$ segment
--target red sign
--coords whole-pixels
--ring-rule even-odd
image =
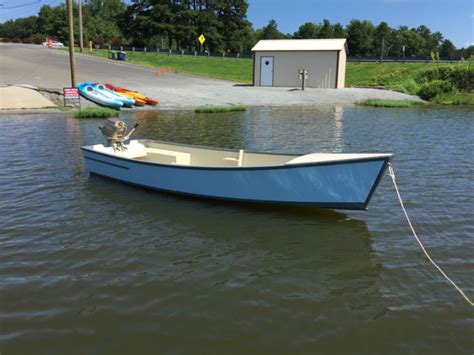
[[[73,98],[75,99],[79,97],[79,90],[76,88],[63,88],[63,94],[65,98],[69,98],[73,99]]]
[[[63,88],[64,101],[64,105],[66,106],[70,105],[75,106],[79,106],[80,108],[80,101],[79,90],[76,88],[70,87],[66,87],[68,88]]]

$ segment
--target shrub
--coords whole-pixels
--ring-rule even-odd
[[[418,91],[418,95],[425,100],[430,100],[439,95],[444,94],[455,93],[456,91],[453,85],[449,81],[441,80],[434,80],[423,84]]]
[[[390,84],[392,85],[387,85],[387,88],[391,90],[407,94],[408,92],[404,86],[400,84]]]
[[[123,39],[122,37],[112,37],[110,41],[110,44],[113,46],[118,46],[122,45]]]
[[[443,66],[439,67],[435,67],[421,71],[418,75],[417,77],[417,81],[421,83],[425,83],[430,81],[439,80],[449,80],[451,74],[454,69],[452,66]]]
[[[456,88],[460,90],[469,92],[474,90],[474,68],[467,65],[457,65],[455,66],[442,66],[438,68],[432,68],[425,70],[421,71],[417,76],[417,81],[421,83],[425,83],[436,80],[442,80],[451,82]]]
[[[414,95],[418,92],[419,88],[419,86],[415,81],[415,80],[410,78],[410,79],[405,80],[400,83],[405,89],[407,93]]]
[[[43,35],[39,34],[34,34],[32,39],[33,41],[33,43],[37,44],[41,44],[45,41],[45,37]]]
[[[246,110],[246,106],[242,105],[229,105],[227,106],[204,106],[196,108],[195,111],[197,113],[212,113],[231,112],[244,111]]]
[[[108,108],[96,107],[98,108],[92,107],[90,108],[86,108],[75,112],[74,115],[75,118],[99,118],[118,117],[119,115],[119,111],[112,109]]]
[[[474,67],[469,66],[460,66],[453,71],[450,76],[450,80],[455,87],[459,90],[469,92],[474,91]]]
[[[373,99],[367,99],[362,101],[356,102],[357,105],[364,106],[378,107],[393,108],[404,108],[422,105],[424,103],[420,101],[410,100],[395,100]]]

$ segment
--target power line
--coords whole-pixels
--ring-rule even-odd
[[[6,10],[13,9],[21,8],[33,5],[38,4],[42,2],[42,0],[35,0],[37,1],[22,4],[18,5],[17,5],[6,7],[2,4],[0,4],[2,10]]]

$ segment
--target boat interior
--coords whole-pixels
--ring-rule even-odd
[[[379,158],[390,157],[392,154],[375,154],[329,153],[314,153],[303,155],[298,155],[267,153],[248,152],[244,150],[234,150],[177,144],[165,142],[148,140],[131,140],[129,144],[124,144],[122,150],[112,146],[105,146],[101,144],[95,145],[88,148],[94,151],[129,159],[158,164],[210,167],[251,167],[274,166],[293,164],[315,163],[320,162],[354,160],[370,158]]]

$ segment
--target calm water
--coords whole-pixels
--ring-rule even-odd
[[[87,175],[79,146],[103,141],[98,128],[100,120],[77,120],[57,115],[0,115],[0,350],[2,354],[114,354],[165,353],[187,354],[302,353],[473,354],[474,312],[423,258],[404,221],[388,176],[381,181],[367,212],[341,212],[304,208],[259,206],[201,201],[147,191]],[[394,166],[402,194],[419,234],[436,260],[474,298],[474,215],[473,112],[462,110],[385,110],[373,109],[289,110],[261,108],[234,114],[198,115],[185,112],[141,112],[123,116],[129,123],[139,122],[138,137],[256,150],[300,152],[319,151],[394,151]]]

